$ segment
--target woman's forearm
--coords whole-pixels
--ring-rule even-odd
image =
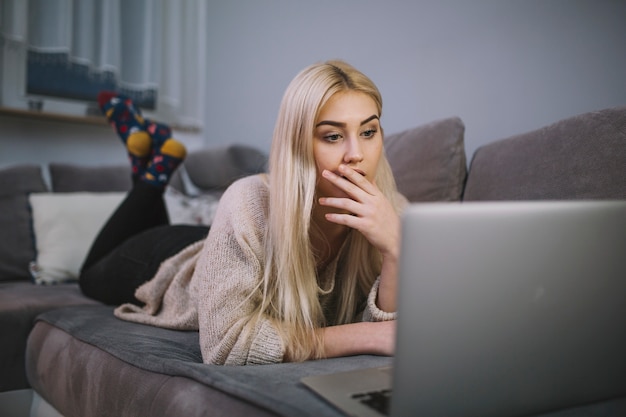
[[[398,270],[398,261],[397,257],[388,257],[383,260],[376,304],[380,310],[387,312],[397,312],[397,292]]]
[[[386,321],[384,322],[361,322],[327,327],[319,330],[323,332],[324,348],[324,356],[328,358],[366,354],[389,356],[393,355],[395,351],[395,337],[396,321]]]

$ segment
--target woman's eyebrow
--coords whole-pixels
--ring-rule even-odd
[[[322,125],[328,125],[342,128],[346,127],[346,123],[334,121],[326,120],[318,123],[317,123],[315,127],[318,127]],[[361,126],[371,121],[380,118],[376,115],[372,115],[360,123]]]
[[[373,115],[371,116],[360,123],[361,126],[373,120],[378,119],[379,121],[379,117],[377,115]]]

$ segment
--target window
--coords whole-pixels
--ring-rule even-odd
[[[169,0],[0,0],[0,71],[2,91],[0,105],[9,108],[75,115],[100,114],[96,102],[98,91],[114,90],[132,97],[148,117],[152,117],[174,125],[201,128],[204,108],[205,44],[206,1],[200,0],[173,1]],[[186,65],[171,65],[172,62],[186,62]]]

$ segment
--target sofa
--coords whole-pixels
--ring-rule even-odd
[[[341,416],[339,412],[299,383],[303,376],[392,364],[393,358],[368,355],[293,363],[240,367],[202,364],[197,332],[176,331],[122,321],[113,317],[113,308],[83,297],[74,279],[90,238],[131,185],[125,166],[88,167],[75,164],[52,163],[47,166],[21,165],[0,169],[0,333],[4,342],[0,346],[0,416],[10,394],[30,392],[28,416],[61,415],[66,417],[109,416]],[[413,203],[437,201],[460,202],[510,200],[626,199],[626,105],[577,115],[536,130],[492,142],[476,150],[468,162],[464,149],[465,123],[458,116],[439,120],[387,136],[384,146],[400,191]],[[237,144],[191,152],[166,192],[166,202],[172,223],[209,224],[222,192],[236,178],[265,170],[267,156],[252,147]],[[537,410],[536,416],[626,416],[626,391],[621,398],[603,398],[592,404],[572,403],[560,410]]]

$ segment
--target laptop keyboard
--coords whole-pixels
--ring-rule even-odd
[[[373,409],[379,412],[384,415],[389,415],[390,411],[391,397],[392,391],[389,389],[384,389],[384,390],[353,394],[352,398]]]

